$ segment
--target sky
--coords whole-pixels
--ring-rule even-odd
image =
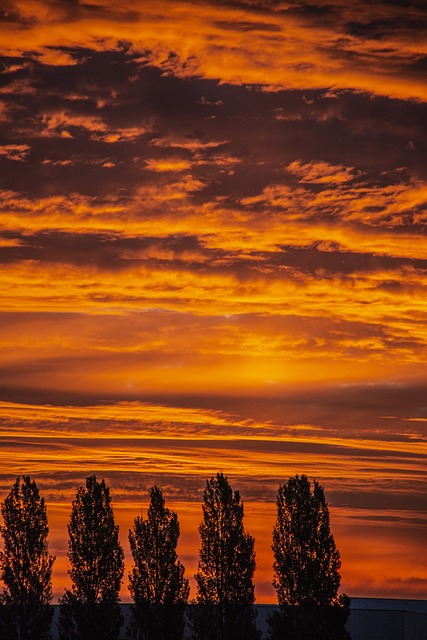
[[[168,506],[178,511],[182,531],[179,549],[194,596],[202,497],[205,480],[221,470],[245,500],[245,528],[255,537],[257,602],[274,602],[271,541],[277,487],[297,472],[318,480],[325,488],[334,536],[342,558],[342,590],[351,596],[427,598],[427,473],[427,211],[427,11],[424,1],[380,0],[129,0],[2,0],[0,18],[0,500],[4,500],[18,474],[31,474],[46,500],[50,525],[50,549],[57,557],[53,575],[55,598],[70,584],[67,574],[67,522],[76,490],[92,472],[109,484],[129,570],[128,530],[136,516],[146,513],[150,486],[161,486]],[[125,575],[122,598],[130,599]]]

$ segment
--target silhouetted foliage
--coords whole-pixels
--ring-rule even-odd
[[[206,640],[249,640],[259,637],[255,623],[253,574],[255,569],[254,538],[245,532],[243,523],[244,511],[239,492],[233,492],[227,479],[221,472],[215,477],[207,481],[203,499],[203,520],[199,528],[201,543],[197,573],[195,577],[197,585],[197,604],[192,607],[191,614],[194,638]]]
[[[158,487],[152,487],[150,493],[150,504],[147,520],[140,517],[135,518],[133,529],[129,531],[129,539],[134,565],[129,576],[129,588],[135,603],[134,618],[135,625],[139,630],[141,640],[179,640],[183,637],[185,610],[189,594],[188,580],[184,576],[184,567],[178,559],[176,549],[180,533],[180,529],[177,514],[166,508],[162,492]]]
[[[277,495],[277,519],[273,530],[274,576],[273,584],[276,589],[280,610],[270,618],[270,638],[275,640],[281,638],[290,640],[343,640],[350,637],[344,626],[348,618],[350,601],[346,595],[338,596],[338,591],[340,584],[340,556],[330,529],[329,512],[322,486],[314,480],[312,490],[308,477],[296,475],[279,487]]]
[[[48,524],[45,504],[36,484],[29,476],[24,476],[22,483],[17,479],[12,489],[0,507],[4,523],[0,528],[5,548],[0,554],[0,576],[4,583],[4,589],[0,599],[1,604],[0,637],[4,640],[41,640],[49,637],[52,610],[50,604],[52,597],[52,586],[51,582],[52,566],[55,558],[48,553]]]
[[[77,638],[81,640],[116,640],[122,621],[119,602],[119,593],[124,570],[123,551],[118,538],[118,527],[115,523],[109,490],[104,481],[97,482],[95,475],[87,478],[85,487],[80,487],[73,503],[68,531],[69,535],[69,550],[68,555],[71,566],[69,572],[72,582],[72,590],[67,590],[61,601],[60,630],[62,638]]]

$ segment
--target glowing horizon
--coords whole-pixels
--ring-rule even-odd
[[[417,546],[422,544],[425,522],[421,514],[423,495],[419,499],[410,491],[414,483],[424,483],[427,442],[421,441],[416,429],[391,432],[387,427],[391,417],[383,416],[386,428],[382,435],[370,430],[342,433],[336,428],[309,424],[278,424],[273,420],[256,420],[210,409],[195,409],[150,403],[123,402],[93,406],[25,405],[1,402],[0,435],[4,446],[0,458],[3,468],[14,466],[16,473],[25,474],[30,466],[49,508],[51,550],[57,557],[54,572],[54,592],[57,599],[69,581],[67,574],[67,524],[75,492],[89,474],[101,472],[109,486],[125,552],[128,571],[131,562],[127,540],[127,532],[136,516],[148,508],[149,487],[157,483],[162,488],[169,507],[178,511],[182,533],[179,548],[192,588],[191,597],[195,597],[194,575],[197,565],[202,495],[206,479],[220,470],[227,474],[233,487],[241,492],[245,505],[245,527],[255,538],[257,557],[256,586],[257,602],[273,602],[271,535],[276,512],[275,497],[278,486],[291,475],[303,472],[323,482],[330,506],[332,529],[342,556],[342,589],[353,595],[397,595],[408,570],[422,583],[426,569],[419,564]],[[405,595],[418,596],[419,586],[405,583]],[[130,601],[125,577],[122,592],[123,601]],[[382,502],[380,513],[375,514],[379,497]],[[399,563],[391,563],[395,553],[400,556]],[[395,485],[393,495],[388,490],[390,481]],[[378,567],[385,573],[378,578]],[[391,521],[396,532],[389,531]],[[370,576],[374,564],[377,570]],[[405,521],[412,523],[408,530]],[[400,422],[414,422],[409,418]]]

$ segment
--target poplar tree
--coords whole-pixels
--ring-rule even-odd
[[[346,595],[338,596],[341,578],[339,571],[341,565],[340,556],[330,529],[329,511],[322,486],[314,480],[313,489],[306,475],[296,475],[280,486],[277,495],[277,518],[273,531],[274,576],[273,585],[276,589],[281,614],[273,619],[271,638],[286,636],[290,640],[303,640],[312,638],[330,640],[349,637],[344,626],[349,614],[349,600]]]
[[[50,605],[52,598],[52,589],[51,576],[54,557],[48,554],[48,523],[45,503],[35,482],[28,476],[23,476],[22,484],[18,476],[12,489],[0,507],[4,523],[0,528],[3,541],[3,550],[0,554],[0,576],[4,584],[4,589],[0,599],[2,612],[0,623],[1,637],[17,640],[41,640],[49,637],[52,612]]]
[[[201,543],[199,554],[198,570],[195,576],[197,587],[197,604],[193,617],[193,638],[222,640],[246,640],[259,637],[255,622],[255,614],[253,604],[255,600],[253,578],[255,566],[254,538],[245,532],[243,523],[244,509],[238,490],[233,492],[226,476],[219,472],[216,476],[207,481],[203,497],[203,519],[199,528]]]
[[[165,507],[165,502],[161,489],[155,486],[150,489],[150,503],[147,520],[137,516],[129,533],[129,539],[134,565],[129,576],[129,588],[135,603],[135,622],[141,637],[147,640],[180,640],[183,636],[185,623],[184,616],[189,594],[188,580],[184,576],[184,567],[178,558],[176,549],[180,534],[180,529],[177,514]]]
[[[122,621],[119,602],[119,593],[124,570],[124,554],[118,538],[118,527],[115,523],[109,490],[104,481],[98,482],[94,475],[87,478],[85,487],[80,487],[73,502],[70,520],[68,527],[69,539],[69,547],[68,556],[71,566],[68,572],[72,581],[72,588],[67,590],[61,601],[60,629],[62,638],[78,638],[82,640],[116,640]]]

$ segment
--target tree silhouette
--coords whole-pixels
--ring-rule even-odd
[[[184,616],[189,594],[188,580],[184,576],[184,567],[178,559],[176,549],[180,533],[180,529],[177,514],[166,508],[162,492],[157,486],[150,489],[150,504],[147,520],[140,517],[135,518],[133,529],[129,531],[129,539],[134,565],[129,576],[129,589],[136,605],[135,622],[141,637],[147,640],[180,640],[183,636],[185,623]]]
[[[226,476],[220,473],[206,482],[203,499],[203,519],[199,529],[201,540],[197,573],[195,577],[197,585],[197,604],[192,611],[193,638],[222,640],[248,640],[259,637],[255,624],[253,575],[255,567],[254,538],[245,532],[243,523],[244,511],[239,492],[233,492]]]
[[[340,555],[331,532],[328,507],[325,498],[323,487],[314,480],[312,490],[308,477],[296,475],[280,486],[277,495],[277,519],[273,530],[274,576],[273,584],[277,591],[277,596],[281,611],[270,620],[271,638],[285,637],[294,640],[316,639],[335,640],[350,638],[344,626],[349,614],[349,599],[346,595],[338,596],[338,591],[340,584]]]
[[[71,566],[69,572],[72,582],[72,590],[67,590],[61,601],[60,630],[62,638],[79,638],[79,640],[113,640],[117,638],[122,621],[119,602],[119,593],[124,570],[123,550],[118,540],[118,527],[115,523],[109,490],[104,481],[98,482],[94,474],[86,479],[86,486],[78,489],[76,498],[73,502],[70,520],[68,527],[69,539],[69,550],[68,555]]]
[[[0,622],[1,638],[15,640],[40,640],[49,637],[52,612],[50,605],[52,598],[52,586],[51,582],[52,566],[55,558],[48,553],[48,524],[45,504],[36,484],[29,476],[24,476],[21,484],[18,476],[12,489],[1,506],[1,511],[4,522],[0,529],[4,544],[4,549],[0,554],[0,576],[4,583],[5,587],[1,596],[1,618]]]

